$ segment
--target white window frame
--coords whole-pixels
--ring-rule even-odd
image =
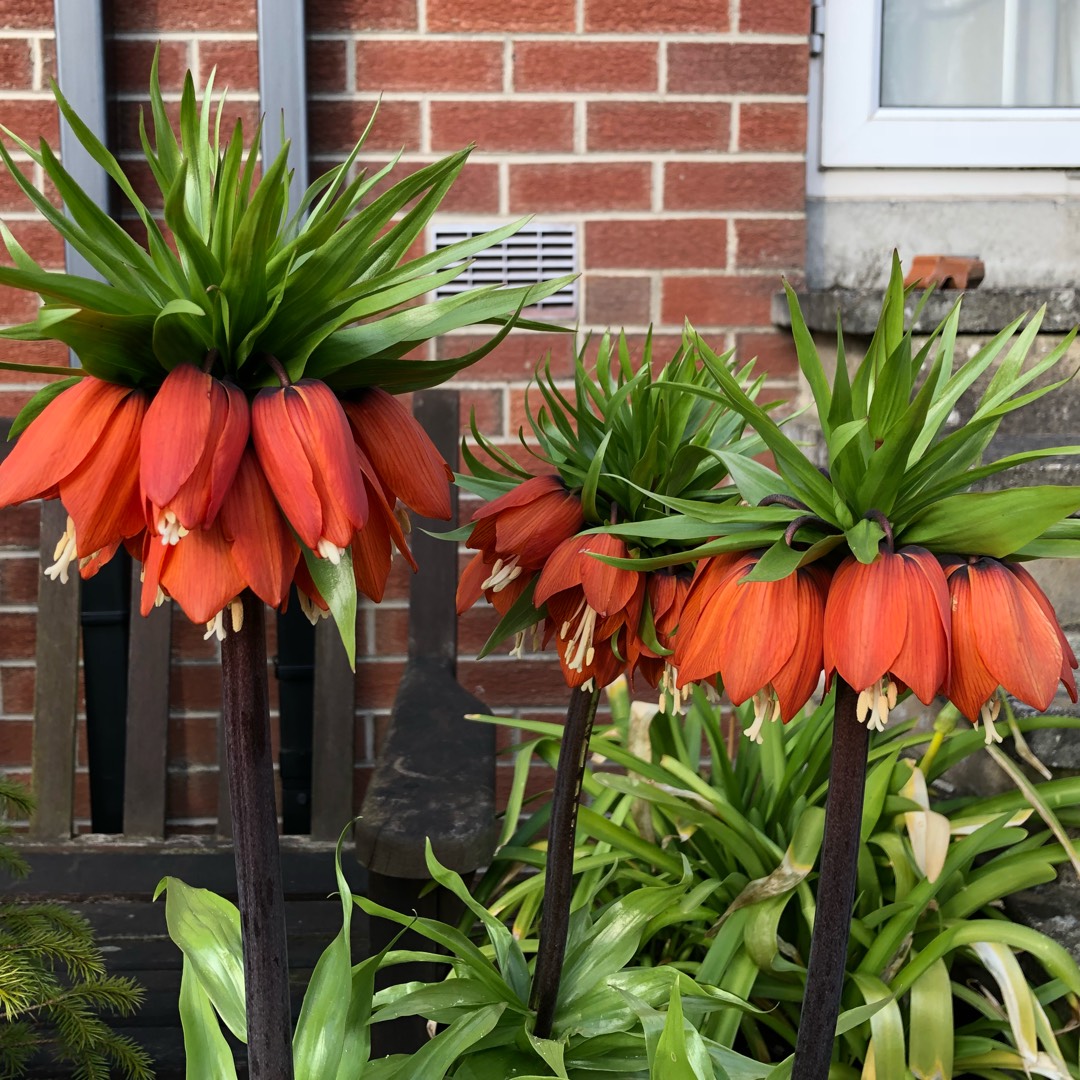
[[[820,165],[827,168],[1080,168],[1080,108],[887,108],[880,105],[880,85],[882,0],[819,0],[824,9]]]

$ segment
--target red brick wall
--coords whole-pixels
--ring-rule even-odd
[[[375,164],[404,148],[400,174],[473,141],[478,147],[446,204],[443,218],[489,222],[534,212],[541,220],[576,223],[582,271],[578,320],[584,328],[626,327],[636,342],[653,322],[658,353],[670,355],[686,316],[717,346],[761,357],[775,396],[788,396],[795,384],[794,353],[769,321],[769,302],[783,272],[797,279],[803,265],[808,0],[555,0],[541,7],[513,0],[307,0],[309,117],[313,175],[336,163],[359,135],[380,92],[384,100],[364,158]],[[162,89],[175,102],[187,67],[200,82],[216,64],[218,86],[229,85],[230,110],[250,128],[259,108],[254,2],[176,4],[145,0],[117,8],[113,55],[119,155],[137,169],[137,115],[154,45],[160,39]],[[216,650],[177,618],[171,708],[169,814],[177,832],[211,828],[216,810]],[[26,771],[30,752],[37,512],[35,508],[2,512],[0,522],[0,767]],[[46,0],[0,1],[0,122],[32,138],[40,131],[56,144],[56,115],[45,87],[53,66],[52,4]],[[398,565],[382,607],[365,606],[360,618],[355,756],[360,799],[404,662],[408,575]],[[524,390],[535,362],[550,348],[559,374],[569,372],[569,338],[520,334],[454,382],[486,433],[511,446],[523,417]],[[556,718],[567,694],[550,658],[472,660],[493,622],[479,607],[460,621],[461,680],[500,713]],[[0,180],[0,213],[23,243],[49,266],[61,266],[62,251],[8,181]],[[0,415],[13,415],[33,384],[0,372]],[[31,318],[33,305],[0,289],[0,322]],[[431,345],[429,355],[451,355],[468,348],[476,335],[464,333]],[[19,346],[19,355],[64,363],[60,350]],[[79,814],[86,818],[85,776],[81,776]]]

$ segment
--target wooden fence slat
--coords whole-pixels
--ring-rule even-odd
[[[133,565],[131,625],[129,653],[124,803],[124,833],[134,837],[163,837],[165,830],[172,604],[164,604],[145,617],[140,616],[138,604],[141,564]]]
[[[73,829],[75,751],[79,656],[79,576],[73,565],[71,579],[66,585],[41,577],[38,600],[34,709],[35,721],[32,756],[33,786],[38,805],[30,825],[30,833],[36,840],[70,838]],[[52,552],[57,539],[66,529],[67,513],[58,500],[48,500],[42,507],[40,531],[41,570],[53,563]]]
[[[316,629],[313,719],[311,817],[311,837],[316,840],[335,840],[353,815],[355,677],[350,668],[336,625],[332,619],[322,619]]]

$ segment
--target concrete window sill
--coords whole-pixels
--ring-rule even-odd
[[[984,289],[980,288],[961,293],[957,290],[938,290],[927,302],[915,327],[916,331],[929,332],[945,318],[958,297],[963,295],[959,324],[959,333],[996,333],[1022,313],[1033,312],[1044,304],[1048,307],[1040,330],[1050,333],[1064,333],[1080,322],[1080,289],[1069,287],[1035,287],[1031,288]],[[799,302],[808,326],[812,331],[835,332],[837,315],[839,310],[845,335],[871,335],[876,325],[883,297],[883,289],[832,289],[797,293]],[[782,292],[773,296],[771,314],[774,325],[790,327],[790,318],[786,297]],[[909,305],[909,314],[915,310],[914,293]]]

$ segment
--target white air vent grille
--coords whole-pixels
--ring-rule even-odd
[[[534,224],[525,226],[512,236],[474,256],[470,265],[460,276],[436,289],[435,298],[451,297],[472,288],[489,285],[526,286],[577,272],[577,245],[576,226],[568,224]],[[573,317],[577,306],[577,280],[538,302],[534,307],[556,317]],[[441,249],[489,231],[494,226],[472,223],[460,225],[439,225],[434,228],[434,249]]]

